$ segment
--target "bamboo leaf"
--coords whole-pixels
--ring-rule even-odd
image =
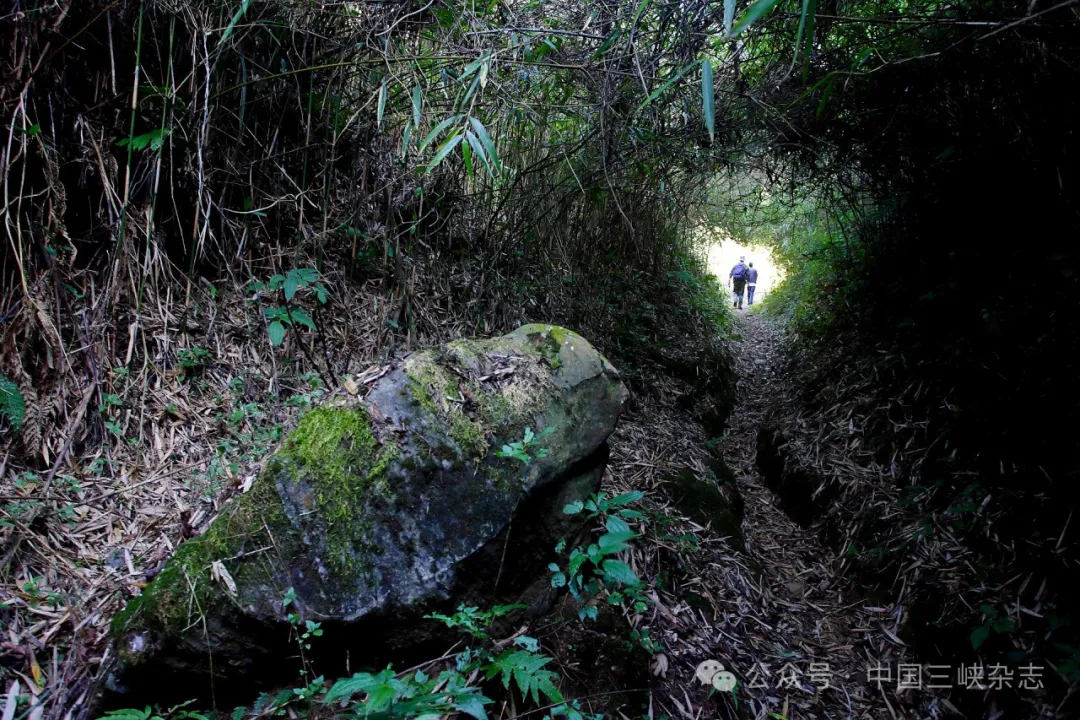
[[[601,45],[592,55],[592,59],[597,59],[609,50],[619,38],[621,35],[621,29],[616,29]]]
[[[638,111],[642,110],[661,95],[675,83],[681,79],[690,69],[696,66],[696,63],[690,63],[684,67],[673,77],[663,83],[638,107]]]
[[[740,19],[729,34],[729,38],[736,37],[775,7],[779,0],[758,0],[750,6],[747,11]]]
[[[802,0],[802,6],[801,15],[793,50],[796,62],[802,46],[802,39],[804,35],[806,24],[808,10],[811,4],[812,0]]]
[[[809,79],[810,62],[813,45],[814,25],[817,6],[817,0],[804,0],[804,4],[802,18],[800,21],[800,32],[803,28],[803,24],[805,21],[805,37],[803,40],[803,71],[802,78],[804,83]]]
[[[462,115],[454,115],[439,123],[423,140],[417,149],[423,151],[434,139],[451,125],[461,119]]]
[[[377,117],[377,127],[381,129],[385,108],[387,98],[388,88],[387,82],[385,80],[380,89],[380,92],[378,100]]]
[[[486,153],[492,165],[495,169],[497,173],[501,174],[502,170],[500,161],[494,144],[484,125],[477,118],[470,118],[470,122],[476,134],[486,151]]]
[[[411,124],[407,124],[404,131],[401,146],[401,152],[402,158],[406,157],[408,153],[409,143],[413,126]]]
[[[422,99],[421,90],[419,86],[415,86],[412,92],[413,124],[417,127],[419,127],[421,121]]]
[[[470,143],[462,144],[462,152],[467,174],[469,177],[473,177],[472,151],[470,147]]]
[[[730,37],[734,18],[735,0],[724,0],[724,19],[723,17],[725,35]]]
[[[641,15],[652,0],[641,0],[635,10],[632,21],[631,22],[631,26],[636,25]]]
[[[832,77],[826,86],[816,109],[815,117],[820,118],[824,112],[828,101],[833,91],[835,84],[835,77]]]
[[[462,74],[459,79],[463,80],[469,76],[482,66],[488,58],[491,51],[487,51],[482,53],[480,57],[468,64],[464,69]]]
[[[457,107],[459,108],[469,102],[469,101],[479,84],[481,77],[479,74],[473,81],[468,90],[460,102]]]
[[[251,5],[252,0],[243,0],[240,7],[233,16],[229,24],[226,28],[219,42],[219,46],[224,43],[233,32],[235,27]]]
[[[714,141],[715,129],[714,91],[713,80],[713,71],[710,60],[707,58],[702,61],[702,90],[704,121],[710,137],[710,142]]]
[[[425,174],[432,172],[442,161],[448,155],[454,150],[461,141],[464,136],[459,132],[457,132],[441,144],[431,162],[427,167]]]
[[[474,154],[479,157],[491,176],[494,178],[495,174],[483,146],[479,139],[472,131],[466,131],[465,137],[469,146]]]

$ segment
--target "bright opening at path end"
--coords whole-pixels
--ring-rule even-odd
[[[726,240],[709,246],[707,260],[709,272],[716,276],[721,285],[726,288],[731,269],[738,261],[740,257],[745,257],[747,263],[753,263],[754,268],[759,270],[758,282],[755,297],[755,304],[763,300],[766,295],[783,280],[783,272],[773,258],[771,248],[764,246],[749,246],[740,244],[732,240]]]

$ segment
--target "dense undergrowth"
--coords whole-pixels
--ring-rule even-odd
[[[95,0],[68,4],[16,4],[0,25],[9,70],[0,82],[4,124],[0,405],[6,446],[0,472],[5,680],[30,684],[20,706],[58,718],[72,704],[83,708],[105,648],[107,616],[134,594],[176,543],[194,534],[245,478],[301,407],[394,354],[451,337],[494,334],[531,320],[572,326],[618,363],[634,391],[650,391],[640,366],[654,361],[708,389],[730,383],[717,339],[729,330],[726,297],[704,274],[695,251],[702,227],[715,223],[776,247],[790,279],[768,302],[792,323],[807,406],[824,405],[845,367],[865,368],[883,402],[874,437],[886,462],[898,446],[925,450],[900,476],[912,498],[910,519],[961,537],[976,559],[957,593],[918,587],[920,619],[956,629],[920,645],[929,653],[1017,653],[1054,662],[1067,689],[1079,659],[1064,601],[1076,567],[1069,531],[1076,502],[1078,299],[1076,93],[1076,8],[1000,1],[679,3],[186,3]],[[905,554],[879,552],[871,584],[881,586]],[[867,539],[887,549],[895,523],[876,522]]]

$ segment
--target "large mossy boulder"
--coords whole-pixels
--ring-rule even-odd
[[[597,488],[606,458],[606,444],[628,396],[614,367],[581,336],[554,325],[527,325],[505,336],[488,340],[461,340],[412,354],[397,363],[361,398],[343,392],[306,414],[270,458],[249,491],[229,501],[203,534],[182,544],[155,579],[112,621],[120,662],[116,686],[129,689],[166,671],[214,677],[222,682],[266,672],[267,662],[280,664],[289,647],[289,612],[323,625],[322,643],[346,652],[354,668],[388,643],[407,644],[422,613],[466,599],[474,603],[490,601],[535,580],[561,534],[573,532],[560,508]],[[526,450],[531,462],[501,455],[499,449],[550,428],[547,435]]]

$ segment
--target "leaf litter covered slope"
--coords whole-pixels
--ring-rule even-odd
[[[432,284],[416,289],[418,323],[408,334],[396,332],[384,322],[387,298],[376,279],[360,285],[334,273],[326,276],[334,294],[319,316],[328,340],[306,356],[290,335],[281,353],[270,346],[258,303],[241,292],[212,292],[194,285],[185,308],[175,302],[185,294],[174,285],[145,302],[142,314],[128,323],[111,316],[107,299],[89,275],[79,278],[90,290],[83,353],[94,374],[85,385],[78,367],[63,366],[37,401],[45,432],[33,437],[52,470],[33,473],[28,451],[16,443],[0,456],[0,665],[16,676],[14,696],[30,696],[32,706],[46,718],[81,717],[93,703],[95,683],[112,658],[108,621],[157,574],[178,544],[201,532],[227,499],[250,486],[261,461],[303,409],[326,398],[322,352],[362,390],[378,377],[385,357],[446,339],[479,335],[494,325],[513,328],[527,321],[520,304],[491,294],[483,327],[470,326],[448,306],[456,287],[468,287],[468,279],[444,268],[442,274],[422,273]],[[21,315],[2,325],[10,350],[25,322]],[[78,347],[63,346],[64,356],[78,357]],[[2,689],[11,697],[13,683]]]
[[[1014,527],[1033,506],[1020,504],[1018,496],[983,486],[985,468],[974,462],[948,420],[957,410],[954,390],[931,390],[923,380],[888,378],[904,358],[895,348],[864,353],[865,339],[845,335],[818,346],[792,333],[785,351],[783,382],[774,385],[762,414],[758,464],[766,474],[792,480],[789,487],[778,487],[780,504],[831,550],[835,567],[874,600],[875,615],[897,655],[892,668],[894,685],[898,662],[922,665],[924,682],[935,686],[929,699],[898,692],[889,699],[917,718],[947,712],[960,717],[1075,717],[1068,705],[1077,686],[1068,659],[1056,663],[1046,646],[1073,652],[1061,639],[1059,617],[1073,605],[1071,588],[1060,595],[1054,591],[1054,572],[1067,554],[1069,522],[1044,524],[1017,542]],[[989,503],[996,491],[1007,500]],[[1037,559],[1058,556],[1053,564]]]
[[[898,697],[896,678],[899,663],[910,661],[896,635],[896,623],[887,610],[862,599],[838,573],[843,568],[836,555],[821,544],[812,532],[800,528],[781,510],[776,497],[761,484],[754,462],[756,436],[771,395],[781,393],[781,333],[753,314],[740,317],[733,347],[738,369],[738,403],[718,448],[735,474],[745,502],[745,554],[734,551],[717,533],[681,517],[662,537],[656,533],[635,559],[636,568],[652,580],[663,570],[663,557],[677,548],[668,538],[686,532],[697,537],[697,549],[682,552],[678,570],[657,583],[657,604],[639,622],[664,649],[652,659],[655,693],[648,709],[649,716],[678,718],[739,717],[838,718],[908,717],[902,706],[922,705],[921,717],[937,716],[936,704],[911,690]],[[662,390],[659,399],[625,418],[613,439],[613,471],[609,476],[612,491],[647,490],[650,515],[680,516],[672,504],[673,488],[662,480],[666,473],[689,467],[702,477],[711,455],[700,427],[677,411]],[[694,677],[698,664],[710,659],[719,661],[740,680],[735,695],[711,692]],[[891,668],[892,682],[868,682],[868,668]],[[656,386],[675,391],[669,381],[657,377]]]

